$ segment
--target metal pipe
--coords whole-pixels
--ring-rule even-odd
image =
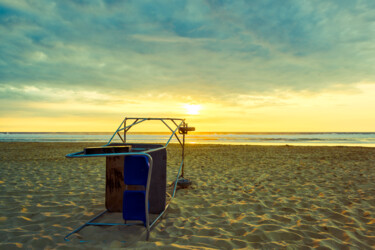
[[[177,126],[178,126],[176,122],[173,120],[171,121]],[[183,120],[185,120],[184,118]]]
[[[118,128],[114,133],[111,138],[108,142],[107,145],[110,144],[110,143],[116,134],[119,130],[121,126],[124,122],[126,120],[126,116],[124,119],[125,120],[123,120]]]
[[[86,225],[102,226],[115,226],[119,225],[122,226],[120,225],[125,226],[138,225],[141,223],[125,223],[127,224],[121,223],[86,223]]]
[[[182,160],[184,163],[185,149],[185,133],[183,133],[183,138],[182,153]],[[183,179],[184,175],[184,164],[183,162],[182,168],[182,172],[181,176]]]
[[[175,181],[174,190],[172,196],[173,198],[175,196],[176,188],[177,188],[177,184],[179,177],[179,175],[183,165],[184,165],[184,161],[182,160],[179,170],[177,174],[176,180]]]
[[[65,239],[63,240],[68,241],[67,237],[68,238],[71,235],[75,233],[80,231],[83,228],[89,223],[93,221],[101,216],[109,210],[106,210],[104,211],[93,218],[87,222],[83,225],[74,230],[63,238]]]
[[[134,119],[139,119],[154,120],[183,120],[185,119],[177,118],[143,118],[137,117],[135,118],[131,117],[126,118],[130,120],[131,119],[136,120]]]
[[[150,226],[151,229],[157,221],[161,218],[168,208],[175,195],[177,186],[177,181],[178,183],[179,176],[181,169],[181,168],[183,164],[183,160],[180,165],[179,171],[178,171],[174,185],[174,188],[173,193],[171,199],[168,204],[167,204],[165,208],[159,215],[152,223]]]
[[[163,120],[161,120],[166,126],[166,128],[167,126],[172,133],[173,131],[167,123]]]
[[[126,127],[121,129],[120,128],[116,131],[121,131],[131,127],[142,122],[146,121],[148,119],[142,118],[144,119],[140,118],[143,120],[136,122],[135,122],[132,124]]]
[[[167,148],[164,146],[156,148],[152,149],[151,149],[141,152],[133,152],[115,153],[96,154],[85,155],[84,152],[84,151],[73,153],[66,155],[67,158],[75,158],[94,157],[114,156],[127,155],[144,155],[148,153],[164,149]]]
[[[166,147],[167,147],[169,143],[173,137],[173,136],[177,131],[181,125],[181,123],[182,125],[184,121],[183,121],[178,125],[180,126],[177,126],[176,130],[174,130],[173,134],[171,136],[165,146]]]
[[[157,221],[162,217],[167,210],[170,204],[171,203],[168,203],[164,210],[160,213],[156,219],[151,223],[150,228],[151,230],[152,228]]]
[[[149,219],[149,193],[151,178],[152,171],[153,165],[153,161],[152,157],[148,154],[144,154],[148,157],[149,161],[149,166],[148,177],[146,187],[145,207],[146,220],[146,224],[147,232],[151,231],[150,230]]]
[[[125,118],[123,125],[124,123],[124,138],[123,142],[126,143],[126,136],[127,130],[125,130],[127,118]]]
[[[174,134],[176,138],[179,142],[181,146],[182,144],[176,132],[175,134],[174,132],[170,126],[165,122],[163,121],[165,120],[161,120],[170,130],[173,134],[173,136]],[[175,123],[177,127],[179,126]]]
[[[132,126],[136,124],[139,119],[136,119],[131,125],[126,127],[124,125],[124,129],[122,129],[126,132],[128,132]]]
[[[118,131],[117,134],[123,143],[125,143],[123,138],[122,137]]]

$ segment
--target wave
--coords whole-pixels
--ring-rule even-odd
[[[332,145],[354,145],[356,144],[369,146],[370,145],[375,145],[375,133],[371,132],[336,132],[314,133],[307,132],[283,133],[244,133],[234,132],[202,133],[192,133],[187,135],[187,143],[234,144],[266,144],[275,145],[286,144],[291,145],[295,144]],[[7,142],[98,142],[107,143],[113,133],[105,132],[36,132],[4,132],[0,134],[0,141]],[[129,133],[127,137],[129,142],[141,142],[164,143],[168,140],[170,133],[139,133]],[[120,139],[116,136],[114,142],[120,142]],[[178,142],[174,137],[171,142]]]

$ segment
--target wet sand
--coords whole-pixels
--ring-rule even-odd
[[[375,148],[345,147],[240,146],[206,145],[188,145],[187,152],[185,176],[194,182],[189,189],[179,190],[165,217],[151,232],[149,241],[144,241],[144,229],[139,227],[132,230],[115,227],[90,227],[73,236],[71,241],[66,242],[62,239],[69,232],[105,209],[104,204],[105,180],[105,158],[65,159],[65,155],[96,144],[80,143],[0,143],[0,249],[24,248],[93,249],[128,247],[132,248],[189,249],[224,249],[283,248],[356,249],[370,249],[375,247]],[[168,184],[174,179],[179,161],[180,152],[177,145],[171,145],[168,149]],[[128,240],[130,235],[135,232],[137,241]]]

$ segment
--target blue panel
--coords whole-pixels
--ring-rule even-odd
[[[148,173],[149,169],[149,165],[148,158],[145,156],[139,156],[136,155],[132,156],[127,156],[125,157],[124,166],[124,180],[125,184],[130,185],[142,185],[146,187],[147,183]]]
[[[145,202],[145,191],[133,190],[127,190],[124,192],[123,201],[123,219],[126,220],[139,220],[143,221],[146,226]]]

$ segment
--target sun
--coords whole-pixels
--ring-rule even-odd
[[[184,105],[185,110],[186,108],[186,114],[193,115],[198,115],[201,108],[201,105],[186,104],[187,105]]]

